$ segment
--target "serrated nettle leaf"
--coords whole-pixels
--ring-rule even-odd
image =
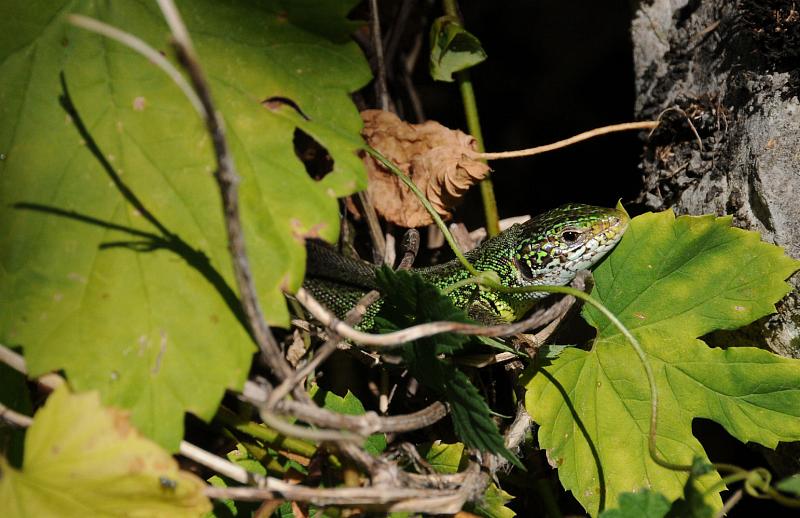
[[[161,516],[200,516],[212,508],[203,492],[204,482],[191,473],[182,471],[171,455],[149,439],[144,438],[130,425],[127,412],[101,406],[97,392],[71,394],[63,384],[49,398],[43,408],[37,412],[26,436],[23,466],[19,471],[10,467],[0,457],[0,508],[14,516],[61,516],[65,517],[138,515]]]
[[[212,176],[215,164],[205,126],[176,86],[153,64],[120,44],[68,25],[63,17],[70,13],[86,14],[131,32],[170,56],[167,28],[155,3],[127,1],[99,4],[85,0],[41,4],[13,1],[0,5],[0,138],[0,256],[0,343],[22,345],[32,376],[63,368],[76,389],[100,389],[105,402],[131,409],[134,422],[147,435],[174,451],[181,437],[185,410],[210,419],[226,387],[237,389],[245,380],[254,350],[238,309],[218,192]],[[361,118],[347,95],[369,81],[368,65],[354,43],[335,43],[289,24],[279,2],[217,2],[204,0],[179,3],[225,124],[240,176],[240,199],[248,251],[264,313],[271,324],[285,325],[289,320],[281,290],[296,290],[303,277],[305,251],[302,236],[315,235],[332,241],[338,233],[337,197],[365,187],[366,178],[359,157]],[[318,181],[309,177],[294,152],[292,141],[296,126],[315,138],[333,156],[334,170]]]
[[[387,294],[376,318],[377,332],[392,331],[426,322],[441,321],[472,322],[464,310],[455,306],[450,298],[442,294],[439,289],[424,280],[420,275],[406,270],[394,271],[384,266],[376,271],[376,281],[380,291]],[[451,354],[459,350],[470,340],[469,336],[450,333],[443,333],[433,337],[423,338],[417,342],[426,344],[424,352],[434,358],[439,354]]]
[[[450,333],[444,333],[416,340],[406,345],[402,350],[402,355],[413,376],[437,395],[448,402],[455,433],[467,446],[501,455],[520,468],[522,463],[504,445],[503,438],[493,420],[488,405],[466,375],[455,367],[439,358],[440,354],[451,354],[460,350],[471,339],[467,336]],[[471,322],[464,311],[456,307],[451,300],[417,274],[403,270],[395,272],[388,268],[377,270],[376,280],[380,291],[386,295],[383,304],[375,321],[378,326],[378,332],[389,331],[427,322],[446,320],[464,322]]]
[[[485,60],[487,56],[479,40],[460,25],[458,20],[449,16],[442,16],[434,21],[431,28],[430,37],[430,45],[431,49],[429,65],[431,75],[434,80],[453,82],[452,74],[472,67]]]
[[[638,338],[654,371],[659,394],[657,445],[660,456],[674,463],[689,464],[696,457],[708,462],[704,449],[691,433],[692,419],[702,417],[717,421],[739,440],[774,447],[778,441],[800,440],[800,362],[753,348],[710,349],[698,337],[716,329],[734,329],[774,311],[774,303],[790,290],[784,280],[800,266],[799,262],[785,256],[780,248],[761,242],[758,234],[730,227],[730,218],[698,217],[674,217],[671,211],[635,217],[617,249],[596,269],[593,296],[608,307]],[[688,474],[664,469],[653,462],[648,453],[650,394],[644,371],[633,349],[597,310],[586,308],[583,315],[599,330],[592,350],[564,349],[557,359],[543,362],[527,381],[526,407],[540,427],[538,439],[558,468],[561,481],[592,514],[616,505],[619,494],[647,487],[674,501],[681,496]],[[697,478],[698,489],[705,490],[720,479],[715,471]],[[715,509],[722,505],[718,492],[711,492],[706,501]]]

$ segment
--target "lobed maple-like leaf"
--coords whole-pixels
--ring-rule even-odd
[[[800,262],[785,256],[780,248],[760,241],[759,234],[730,227],[730,217],[675,217],[671,211],[635,217],[618,247],[596,270],[594,295],[630,329],[642,345],[655,374],[659,394],[657,448],[660,456],[673,463],[690,464],[695,457],[707,460],[706,453],[691,431],[692,420],[699,417],[715,420],[739,440],[774,447],[780,441],[800,440],[800,362],[753,348],[713,349],[697,338],[716,329],[735,329],[774,311],[774,303],[791,289],[784,280],[800,266]],[[565,349],[557,359],[545,361],[527,380],[526,408],[540,426],[539,440],[558,470],[562,482],[592,515],[617,504],[618,494],[649,488],[673,500],[681,496],[689,474],[664,468],[654,463],[648,452],[650,397],[645,374],[636,354],[617,329],[594,308],[586,308],[583,315],[599,331],[591,350]],[[720,480],[714,471],[697,479],[702,489]],[[706,499],[717,509],[721,504],[717,490]]]
[[[178,88],[152,63],[123,45],[66,24],[67,13],[86,14],[134,34],[170,57],[169,33],[156,2],[67,0],[33,3],[15,0],[0,3],[0,322],[0,343],[22,347],[32,376],[63,368],[74,388],[99,390],[105,402],[130,409],[139,430],[173,451],[180,444],[185,410],[207,419],[212,416],[226,388],[239,389],[248,374],[254,348],[245,327],[235,291],[218,189],[213,179],[215,161],[205,125]],[[295,290],[302,281],[305,262],[304,235],[333,240],[338,234],[338,198],[365,186],[365,172],[355,152],[363,143],[358,135],[362,123],[348,94],[370,80],[366,61],[354,42],[333,43],[332,35],[346,36],[346,20],[333,21],[346,7],[344,1],[322,5],[314,17],[292,2],[192,0],[178,3],[209,81],[241,177],[240,203],[248,253],[262,307],[270,324],[289,324],[283,290]],[[293,138],[298,127],[319,141],[334,159],[333,171],[318,180],[309,176],[294,151]],[[293,18],[312,30],[326,13],[332,21],[323,37],[291,24]]]

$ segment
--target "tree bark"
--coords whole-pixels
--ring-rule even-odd
[[[640,119],[660,117],[665,122],[647,142],[641,166],[645,183],[638,202],[657,211],[672,206],[678,214],[731,214],[735,226],[759,231],[765,241],[784,247],[788,255],[800,259],[800,32],[800,16],[793,0],[656,0],[640,3],[632,25],[637,96],[635,111]],[[715,333],[705,339],[713,345],[745,345],[764,346],[781,355],[800,358],[800,274],[789,279],[795,289],[778,304],[778,312],[736,332]]]

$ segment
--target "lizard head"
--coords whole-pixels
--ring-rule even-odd
[[[520,238],[515,245],[512,259],[518,273],[518,282],[522,285],[540,284],[563,285],[570,283],[578,271],[590,268],[599,261],[619,242],[629,223],[629,217],[623,210],[576,204],[568,204],[544,213],[522,224],[519,234]]]

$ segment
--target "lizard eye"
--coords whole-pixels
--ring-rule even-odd
[[[562,232],[561,237],[567,244],[571,244],[576,242],[580,237],[580,233],[576,231],[570,230]]]

